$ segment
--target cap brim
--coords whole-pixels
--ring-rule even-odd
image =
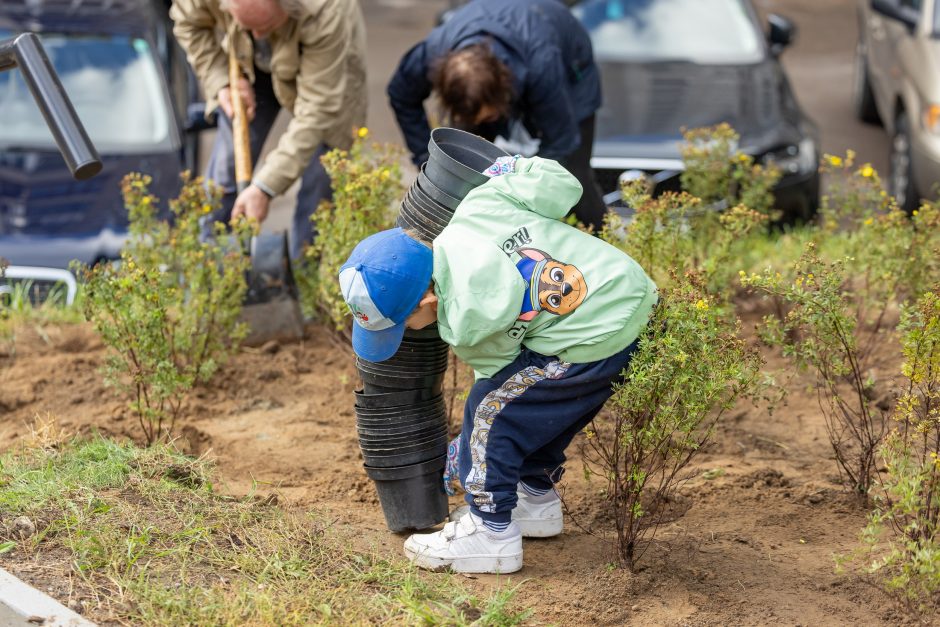
[[[401,323],[390,328],[377,331],[371,331],[366,329],[354,322],[352,332],[352,345],[355,352],[362,359],[373,362],[382,362],[392,357],[398,350],[401,344],[405,330],[405,323]]]

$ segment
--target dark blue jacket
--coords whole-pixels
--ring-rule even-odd
[[[521,119],[533,137],[541,139],[539,156],[558,160],[570,154],[580,145],[579,123],[594,113],[601,104],[600,80],[588,34],[561,0],[474,0],[455,11],[447,21],[435,29],[404,56],[388,86],[388,95],[407,144],[417,164],[426,161],[430,130],[422,102],[431,94],[430,72],[434,61],[449,52],[480,42],[488,42],[495,54],[511,71],[514,84],[513,116]]]

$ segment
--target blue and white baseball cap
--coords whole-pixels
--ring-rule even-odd
[[[408,235],[399,227],[374,234],[360,242],[340,270],[339,279],[342,294],[354,317],[352,344],[357,356],[369,361],[381,362],[393,356],[400,346],[405,330],[405,321],[416,308],[430,285],[433,267],[433,254],[431,249]]]

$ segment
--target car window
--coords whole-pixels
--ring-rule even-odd
[[[743,0],[586,0],[573,7],[573,11],[590,33],[596,58],[601,61],[652,61],[675,60],[707,64],[738,64],[759,62],[764,56],[762,35],[751,19]]]
[[[56,34],[42,35],[43,45],[92,141],[101,153],[135,153],[166,150],[174,146],[175,136],[171,131],[167,99],[155,59],[147,42],[142,39],[121,36],[103,37],[80,37]],[[31,96],[20,71],[0,72],[0,118],[6,122],[0,127],[0,150],[5,146],[36,148],[54,147],[54,140]],[[0,40],[14,35],[0,31]]]

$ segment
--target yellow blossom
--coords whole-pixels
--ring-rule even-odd
[[[870,164],[865,164],[859,171],[860,175],[865,178],[870,178],[874,175],[875,171]]]
[[[358,131],[358,137],[361,138],[366,138],[369,132],[367,127],[360,127]]]
[[[865,226],[869,226],[873,224],[874,223],[874,219],[871,217],[870,217],[864,221]]]
[[[826,155],[826,158],[830,165],[834,167],[841,167],[843,164],[842,158],[837,156],[831,155]]]
[[[380,174],[380,178],[384,181],[388,180],[390,176],[390,173],[388,169],[382,169]]]
[[[701,310],[707,310],[710,308],[709,307],[705,300],[701,299],[699,299],[696,303],[695,305],[696,309]]]

